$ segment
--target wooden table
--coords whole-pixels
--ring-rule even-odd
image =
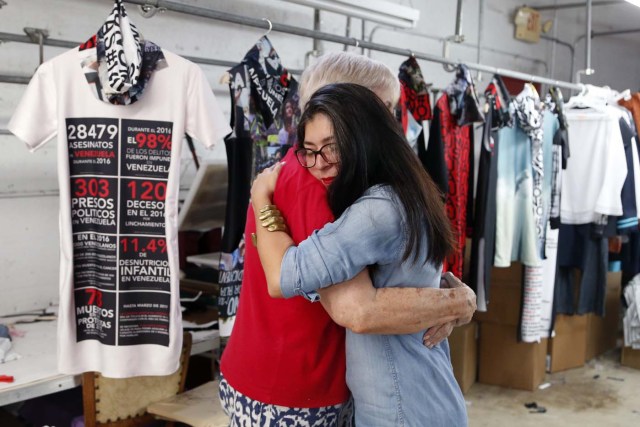
[[[159,402],[153,403],[147,407],[147,412],[161,419],[181,422],[190,426],[197,427],[225,427],[229,425],[229,419],[220,406],[220,402],[218,396],[218,380],[208,382],[200,386]]]
[[[13,350],[22,356],[20,359],[0,364],[0,375],[11,375],[16,380],[12,383],[0,383],[0,407],[5,405],[73,388],[81,384],[81,375],[60,374],[57,369],[57,354],[56,349],[57,321],[41,321],[32,323],[19,324],[15,327],[26,334],[22,337],[13,338]],[[219,332],[215,330],[193,331],[193,342],[191,354],[199,354],[219,348]]]

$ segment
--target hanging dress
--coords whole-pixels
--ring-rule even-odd
[[[226,337],[230,335],[237,308],[244,267],[244,240],[243,235],[249,203],[251,182],[259,172],[282,159],[290,147],[295,144],[296,130],[300,115],[298,104],[298,83],[282,65],[280,58],[267,37],[263,36],[247,53],[241,63],[229,70],[232,107],[231,125],[234,131],[225,140],[228,163],[228,193],[224,234],[222,238],[219,273],[220,295],[218,302],[221,336]]]
[[[431,123],[428,147],[430,154],[426,168],[431,176],[441,189],[446,188],[445,195],[446,212],[451,224],[457,246],[457,250],[444,261],[443,269],[451,272],[458,277],[462,277],[464,255],[467,231],[467,216],[471,211],[467,204],[473,199],[468,192],[473,190],[472,154],[473,156],[471,125],[475,122],[482,122],[484,119],[480,110],[471,75],[466,66],[460,65],[456,75],[456,79],[446,90],[436,103],[433,119]]]
[[[509,95],[500,77],[495,75],[485,91],[485,98],[488,104],[480,147],[479,166],[475,201],[470,264],[470,286],[476,291],[479,311],[486,311],[490,296],[489,292],[491,273],[495,251],[496,201],[497,167],[499,140],[499,129],[510,124],[511,120],[508,109]]]

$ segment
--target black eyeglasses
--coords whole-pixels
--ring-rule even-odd
[[[339,163],[338,145],[335,143],[331,143],[323,146],[317,151],[306,148],[300,148],[295,151],[296,157],[299,163],[306,168],[310,168],[315,167],[317,155],[321,155],[324,161],[329,164],[335,164]]]

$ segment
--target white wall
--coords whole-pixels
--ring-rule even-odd
[[[58,253],[55,141],[32,155],[14,136],[0,136],[0,315],[42,307],[57,299]],[[264,30],[168,12],[146,20],[140,16],[135,5],[127,5],[131,18],[146,37],[167,49],[182,55],[238,61]],[[111,0],[6,0],[8,5],[0,9],[0,32],[22,34],[24,26],[48,29],[51,38],[80,42],[86,40],[96,31],[110,11]],[[524,2],[514,0],[485,0],[483,46],[497,51],[482,51],[481,63],[541,75],[551,74],[551,43],[528,44],[514,40],[512,20],[515,8]],[[454,33],[456,0],[397,0],[402,4],[421,9],[421,20],[417,32],[434,36],[429,38],[383,29],[375,31],[374,42],[437,55],[442,53],[442,44],[432,37],[442,38]],[[584,81],[599,84],[608,84],[616,89],[639,88],[640,46],[631,39],[600,38],[594,40],[593,66],[598,72]],[[184,3],[257,18],[267,17],[275,22],[313,29],[313,13],[311,9],[277,0],[183,0]],[[31,75],[38,64],[37,46],[17,43],[1,43],[0,48],[0,74]],[[287,68],[304,69],[305,53],[312,49],[313,40],[275,32],[269,36]],[[572,43],[584,32],[583,10],[559,12],[557,37]],[[24,85],[0,83],[0,129],[6,129],[6,124],[24,90]],[[466,0],[464,4],[463,29],[468,44],[477,44],[479,0]],[[229,110],[228,88],[218,81],[225,68],[210,66],[203,67],[227,117]],[[439,65],[421,61],[424,76],[437,87],[445,87],[453,77]],[[572,79],[567,48],[558,46],[553,78],[565,80]],[[344,35],[346,19],[338,15],[322,13],[322,31]],[[477,62],[477,50],[467,45],[453,45],[450,57],[469,62]],[[371,56],[396,69],[405,57],[371,51]],[[183,156],[183,186],[188,187],[194,171],[186,151]],[[210,152],[198,149],[201,157],[225,158],[223,143]],[[352,20],[352,36],[362,39],[360,21]],[[61,53],[64,49],[45,47],[45,60]],[[583,69],[584,46],[579,44],[576,66]],[[321,42],[324,51],[342,50],[343,45]],[[477,85],[483,89],[490,75]],[[366,36],[375,25],[367,23]],[[546,12],[544,17],[552,17],[554,12]],[[529,3],[549,4],[543,0]]]

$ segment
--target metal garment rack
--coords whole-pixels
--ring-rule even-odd
[[[273,23],[266,19],[258,19],[170,1],[160,0],[122,0],[126,3],[137,4],[148,10],[156,9],[164,11],[169,11],[216,20],[295,35],[325,41],[404,56],[411,55],[419,59],[442,64],[449,64],[456,65],[463,62],[468,68],[479,71],[553,86],[579,91],[584,90],[584,85],[539,76],[497,67],[488,66],[483,64],[466,62],[410,50],[337,35],[283,24]]]
[[[184,58],[199,64],[228,67],[232,67],[238,64],[238,61],[230,61],[180,55]],[[2,32],[0,32],[0,42],[14,42],[32,44],[38,45],[40,43],[25,35]],[[79,46],[81,42],[68,41],[58,39],[44,38],[41,44],[48,46],[66,48],[70,49]],[[0,75],[0,83],[7,83],[27,84],[31,77],[29,76],[7,75]],[[302,70],[289,69],[292,74],[301,74]]]

